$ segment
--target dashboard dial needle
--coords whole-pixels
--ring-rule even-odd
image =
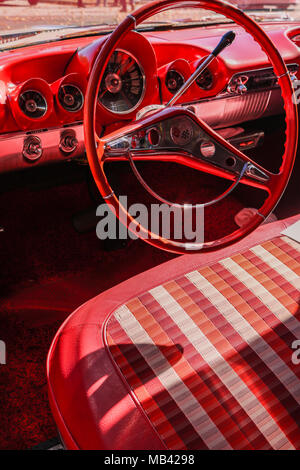
[[[174,95],[166,105],[168,107],[174,105],[177,101],[187,90],[190,86],[201,74],[216,57],[227,47],[232,44],[232,43],[235,38],[235,34],[232,30],[223,35],[220,41],[213,51],[209,55],[198,67],[189,78],[182,86]]]

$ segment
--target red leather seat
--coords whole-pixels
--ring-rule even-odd
[[[300,218],[298,217],[262,226],[246,239],[231,247],[215,253],[182,256],[139,275],[115,287],[82,305],[68,318],[57,333],[49,353],[47,367],[50,400],[53,413],[66,448],[78,449],[300,449],[300,366],[292,361],[293,342],[300,339],[300,244],[280,234],[283,229]]]

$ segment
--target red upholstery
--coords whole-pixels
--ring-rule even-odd
[[[212,254],[182,256],[129,280],[90,300],[73,313],[62,326],[55,338],[48,357],[48,377],[50,401],[53,413],[66,446],[73,449],[171,449],[232,448],[237,449],[300,448],[299,407],[300,398],[299,367],[291,363],[292,341],[299,338],[299,299],[300,257],[298,245],[280,237],[281,231],[300,216],[262,226],[246,239],[231,247]]]

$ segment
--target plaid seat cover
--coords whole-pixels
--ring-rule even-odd
[[[300,449],[300,365],[297,360],[296,340],[300,340],[300,245],[286,237],[279,237],[209,266],[201,268],[154,288],[131,300],[116,310],[107,323],[107,344],[115,362],[145,414],[168,449]]]

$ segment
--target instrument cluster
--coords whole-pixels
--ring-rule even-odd
[[[18,65],[22,60],[8,64],[5,80],[0,81],[0,119],[1,123],[0,148],[0,172],[25,168],[39,163],[44,164],[65,159],[80,158],[84,155],[83,112],[89,74],[95,56],[94,47],[100,47],[103,42],[103,37],[94,42],[90,46],[72,53],[64,64],[61,59],[61,69],[58,65],[54,74],[51,69],[44,71],[42,61],[31,71],[40,78],[30,78],[27,69],[23,81]],[[149,103],[154,98],[157,102],[158,90],[155,56],[152,48],[146,39],[140,38],[146,45],[147,54],[139,60],[140,54],[134,47],[128,48],[126,43],[113,53],[107,65],[99,86],[97,105],[96,131],[100,133],[104,126],[118,125],[118,117],[128,121],[134,119],[137,109],[145,103]],[[131,33],[128,39],[135,44],[136,33]]]
[[[7,91],[7,101],[10,111],[7,122],[3,122],[2,130],[31,130],[56,127],[60,125],[67,125],[83,121],[83,111],[89,71],[84,68],[82,63],[75,62],[70,67],[66,66],[65,75],[52,83],[42,78],[30,78],[21,83],[15,84],[11,83]],[[145,66],[137,59],[135,53],[128,52],[125,48],[116,50],[112,55],[107,65],[99,87],[97,112],[99,117],[98,121],[103,125],[112,124],[116,121],[116,115],[124,115],[124,119],[132,119],[135,115],[134,111],[142,105],[144,101],[150,101],[152,92],[158,93],[158,84],[154,82],[156,78],[153,73],[156,69],[155,64],[152,60]]]
[[[14,118],[17,124],[23,129],[34,128],[38,128],[45,125],[45,122],[52,127],[54,123],[57,125],[57,121],[61,123],[66,123],[76,122],[82,119],[82,113],[86,88],[86,81],[78,74],[73,73],[67,75],[51,84],[40,78],[32,78],[17,86],[12,90],[9,96],[10,107]]]
[[[222,64],[218,59],[217,59],[202,72],[191,86],[189,90],[177,101],[180,103],[189,103],[214,96],[222,91],[222,89],[225,85],[225,75]],[[169,101],[172,97],[183,85],[206,57],[206,54],[201,57],[194,57],[190,63],[185,59],[179,58],[170,63],[166,66],[162,66],[158,71],[162,86],[163,101]]]

